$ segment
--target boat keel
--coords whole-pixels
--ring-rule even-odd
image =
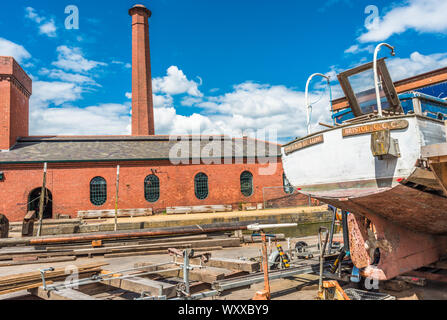
[[[439,260],[441,256],[447,253],[447,237],[414,232],[393,223],[375,214],[369,214],[365,216],[350,213],[348,217],[349,239],[351,259],[355,266],[360,269],[363,277],[379,280],[388,280],[405,273],[433,263]]]

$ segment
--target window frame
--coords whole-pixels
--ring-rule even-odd
[[[202,172],[198,172],[194,177],[194,189],[195,195],[198,200],[204,200],[208,198],[209,196],[209,176]],[[200,178],[203,177],[206,179],[206,196],[203,196],[199,194],[198,190],[199,186],[198,183],[201,182],[197,180]]]
[[[254,181],[253,183],[254,178],[253,174],[249,171],[248,170],[243,172],[242,172],[240,176],[240,190],[243,196],[247,197],[251,197],[254,193]],[[249,174],[250,176],[250,192],[249,194],[245,194],[244,192],[243,185],[243,179],[244,174]]]
[[[158,176],[154,174],[149,174],[144,180],[144,196],[146,201],[150,203],[156,203],[160,198],[160,180]],[[151,186],[149,185],[148,187],[148,182],[152,183],[151,184],[155,182],[155,181],[149,181],[152,177],[156,178],[156,185],[157,183],[156,187],[151,187],[153,188],[157,188],[156,191],[156,198],[157,199],[153,198],[154,200],[149,199],[149,193],[152,191],[148,190]]]
[[[104,205],[107,201],[107,182],[105,178],[101,176],[93,177],[90,181],[90,186],[89,190],[90,194],[90,202],[95,206],[99,207]],[[97,190],[93,190],[93,186],[97,188]],[[105,192],[104,193],[103,195],[98,194],[101,192]],[[103,186],[104,186],[104,190],[99,189]],[[101,199],[98,198],[101,197]]]

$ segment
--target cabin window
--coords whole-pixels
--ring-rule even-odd
[[[288,180],[284,172],[283,174],[283,184],[284,192],[287,194],[292,194],[294,191],[294,189]]]
[[[91,203],[97,206],[101,206],[102,205],[106,202],[107,198],[107,184],[105,179],[101,177],[96,177],[91,180],[90,185],[90,199]]]
[[[155,175],[150,175],[145,178],[144,183],[144,189],[145,199],[149,202],[153,203],[159,200],[160,194],[160,183],[159,178]]]
[[[209,191],[208,184],[208,179],[207,175],[203,173],[200,173],[195,176],[194,182],[195,184],[195,193],[196,197],[200,200],[205,200],[208,196]]]
[[[251,172],[246,171],[242,173],[240,177],[241,191],[244,196],[248,197],[252,195],[253,193],[253,176]]]

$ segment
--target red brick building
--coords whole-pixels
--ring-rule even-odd
[[[246,138],[236,139],[221,136],[171,137],[154,135],[154,125],[149,46],[148,19],[152,13],[139,4],[128,11],[132,18],[133,46],[132,61],[132,136],[40,137],[30,137],[28,132],[29,112],[29,99],[32,92],[32,81],[12,57],[0,57],[0,213],[4,214],[12,221],[21,221],[29,210],[37,210],[42,183],[44,162],[48,164],[46,183],[47,195],[43,217],[48,218],[64,215],[76,217],[78,211],[115,209],[117,166],[120,165],[119,196],[118,208],[122,209],[149,208],[161,212],[172,206],[185,206],[230,204],[236,207],[243,203],[263,203],[263,187],[283,186],[283,172],[278,145]],[[266,174],[262,170],[268,167],[272,169]]]

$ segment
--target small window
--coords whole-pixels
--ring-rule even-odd
[[[107,184],[105,179],[101,177],[96,177],[91,180],[90,185],[90,199],[91,203],[97,206],[101,206],[102,205],[106,202],[107,198]]]
[[[283,175],[283,184],[284,192],[287,194],[292,194],[294,192],[294,188],[293,187],[288,180],[284,172]]]
[[[159,200],[160,194],[160,183],[159,178],[155,175],[150,175],[145,178],[144,185],[144,189],[145,199],[149,202],[153,203]]]
[[[207,198],[209,193],[208,186],[208,179],[207,175],[203,173],[200,173],[196,175],[194,180],[195,184],[195,193],[196,197],[200,200],[203,200]]]
[[[241,191],[244,196],[248,197],[252,195],[253,193],[253,176],[251,172],[246,171],[242,173],[240,177]]]

